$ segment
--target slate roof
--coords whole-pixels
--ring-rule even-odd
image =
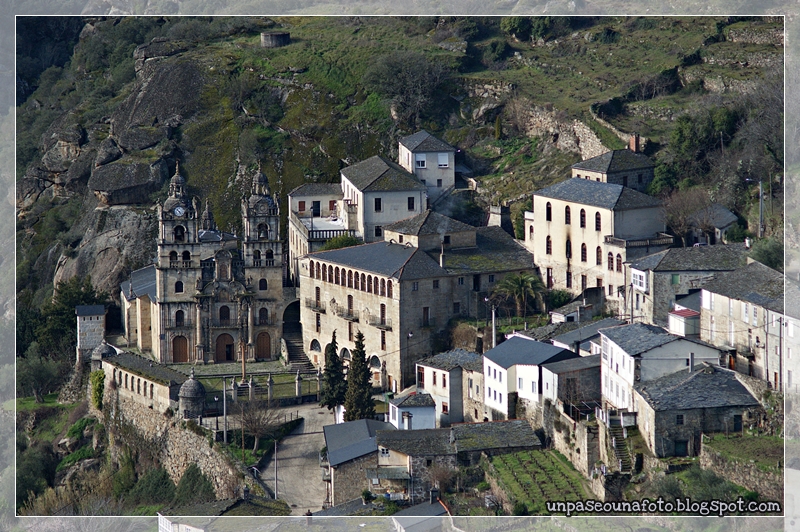
[[[515,336],[508,339],[494,348],[484,353],[484,358],[488,359],[506,369],[518,364],[527,365],[540,365],[556,357],[569,358],[577,357],[578,355],[569,350],[554,346],[550,344]]]
[[[407,408],[420,407],[435,407],[436,403],[430,394],[424,393],[413,393],[415,394],[410,394],[390,400],[391,403],[399,407],[400,406]]]
[[[455,349],[450,351],[440,353],[434,356],[418,361],[417,364],[442,370],[449,371],[456,367],[461,367],[467,369],[473,369],[477,368],[482,371],[482,355],[462,349]]]
[[[711,205],[695,213],[689,217],[689,222],[694,225],[698,225],[702,221],[709,221],[716,229],[723,229],[737,222],[737,216],[719,203],[712,203]]]
[[[437,429],[402,430],[388,431],[378,431],[376,441],[379,446],[411,456],[435,456],[454,455],[456,451],[449,441],[450,429],[445,428]]]
[[[363,192],[368,191],[393,191],[416,190],[427,190],[426,186],[421,183],[416,177],[395,163],[379,156],[374,156],[341,170],[342,175],[346,177],[357,189]]]
[[[580,328],[583,323],[572,321],[570,322],[550,323],[544,326],[518,331],[513,334],[540,341],[547,341],[552,339],[558,335]]]
[[[330,517],[339,516],[346,516],[367,515],[367,513],[372,512],[377,506],[373,503],[368,503],[364,506],[361,497],[345,502],[314,513],[311,515],[316,516]]]
[[[395,428],[389,423],[373,420],[363,419],[344,423],[324,426],[323,431],[328,453],[329,465],[334,466],[359,457],[369,453],[377,451],[376,436],[377,431],[391,431]]]
[[[727,369],[706,364],[694,365],[693,371],[683,370],[647,382],[634,384],[634,388],[648,403],[656,411],[743,406],[756,406],[760,404],[747,390],[745,386],[736,378],[735,372]]]
[[[510,447],[520,447],[541,444],[528,421],[524,420],[508,420],[506,421],[498,421],[474,423],[465,423],[453,424],[451,428],[455,439],[455,447],[457,452],[464,452],[481,450],[500,449]]]
[[[535,192],[535,196],[545,197],[578,203],[607,209],[622,210],[662,206],[662,202],[658,199],[622,185],[575,178],[570,178]]]
[[[128,301],[134,301],[137,297],[141,297],[147,295],[152,302],[156,302],[156,274],[155,265],[152,264],[143,268],[131,272],[130,279],[121,283],[120,288],[122,292]],[[131,283],[133,286],[133,297],[130,296],[130,291]]]
[[[680,297],[676,297],[675,303],[682,306],[699,312],[701,307],[701,289],[696,289],[694,290],[690,290],[690,294]]]
[[[555,374],[565,373],[597,367],[599,368],[601,364],[601,354],[587,356],[569,359],[551,363],[543,364],[542,368],[546,369]]]
[[[680,310],[673,310],[668,314],[678,316],[684,318],[691,318],[700,316],[700,312],[690,309],[682,309]]]
[[[391,277],[399,278],[404,274],[404,278],[416,278],[428,276],[443,276],[447,273],[439,267],[438,263],[416,247],[382,241],[333,250],[316,252],[308,255],[312,260],[323,260],[340,265]]]
[[[730,271],[745,265],[747,252],[743,244],[730,244],[728,245],[721,245],[675,248],[671,248],[645,256],[632,262],[630,267],[642,271],[720,271]]]
[[[534,266],[532,256],[528,250],[500,227],[496,226],[489,226],[476,228],[476,248],[449,249],[444,252],[444,267],[451,275],[498,272],[517,270],[531,270]],[[433,258],[438,267],[439,257],[439,251],[431,251],[427,254]]]
[[[433,503],[427,502],[421,503],[399,511],[392,515],[393,520],[400,526],[403,532],[425,532],[429,531],[442,530],[444,525],[443,521],[439,516],[447,515],[447,511],[444,505],[437,500]]]
[[[429,209],[419,214],[394,223],[386,226],[384,226],[384,230],[397,232],[401,234],[419,236],[424,235],[452,233],[471,231],[475,231],[476,228],[449,217],[439,214]]]
[[[746,301],[770,310],[784,313],[784,275],[758,262],[754,261],[749,264],[734,271],[716,274],[714,278],[706,283],[702,288],[708,291],[741,301]]]
[[[106,309],[104,305],[100,304],[101,305],[79,305],[75,307],[75,311],[77,316],[87,316],[106,315]]]
[[[604,173],[614,173],[655,167],[654,162],[647,156],[641,153],[632,151],[628,149],[623,149],[619,150],[614,150],[585,160],[572,165],[572,169],[586,170]]]
[[[681,338],[681,337],[671,334],[663,328],[652,325],[640,323],[629,324],[601,329],[600,333],[616,344],[621,349],[630,356],[635,356],[641,354],[650,350]]]
[[[789,277],[785,277],[785,292],[784,296],[785,300],[785,314],[790,317],[797,319],[800,318],[800,286],[797,281],[794,280]]]
[[[343,197],[343,195],[340,183],[305,183],[305,184],[298,186],[287,194],[291,196],[327,196],[334,195],[339,197]]]
[[[188,378],[186,375],[171,368],[154,361],[133,353],[124,351],[103,358],[102,360],[139,376],[170,386],[184,383]]]
[[[409,136],[400,139],[399,143],[408,149],[412,152],[440,152],[455,151],[455,148],[424,130],[421,130]]]
[[[612,318],[605,318],[601,320],[591,322],[585,326],[581,326],[573,330],[552,338],[552,340],[567,345],[572,346],[575,341],[584,341],[599,337],[599,329],[621,325],[625,322]]]

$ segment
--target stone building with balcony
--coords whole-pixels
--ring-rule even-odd
[[[197,198],[190,198],[185,181],[177,169],[170,183],[169,197],[158,207],[157,257],[154,264],[133,272],[121,286],[122,319],[128,346],[151,352],[160,363],[208,363],[241,360],[269,360],[280,353],[281,319],[286,304],[283,299],[283,244],[280,233],[278,198],[271,194],[266,177],[259,169],[254,175],[251,194],[241,202],[243,236],[218,230],[208,201],[201,213]]]
[[[438,332],[445,329],[450,319],[464,317],[484,317],[486,313],[485,296],[507,274],[533,271],[530,253],[499,227],[472,227],[431,211],[426,212],[387,227],[384,235],[387,240],[346,248],[307,254],[299,260],[301,312],[304,344],[309,358],[318,368],[324,365],[322,350],[336,329],[342,359],[348,360],[354,347],[355,333],[360,330],[365,335],[365,345],[373,377],[372,384],[396,392],[416,383],[416,361],[433,355],[433,340]]]
[[[533,193],[533,210],[524,214],[525,237],[524,244],[533,254],[534,261],[549,288],[564,289],[576,294],[593,287],[603,287],[607,295],[606,303],[613,308],[623,309],[628,285],[624,263],[645,255],[666,249],[672,245],[673,237],[665,233],[666,228],[660,200],[619,184],[572,178]]]

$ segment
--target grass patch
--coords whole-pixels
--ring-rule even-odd
[[[85,459],[94,458],[95,452],[91,445],[86,445],[66,456],[58,465],[56,469],[57,472],[67,468],[80,461]]]
[[[132,511],[131,515],[136,516],[155,516],[157,512],[165,506],[162,504],[157,504],[155,505],[147,505],[139,506]]]
[[[66,436],[70,438],[81,438],[85,429],[90,426],[94,425],[97,420],[93,418],[81,418],[68,429]]]
[[[706,439],[702,444],[719,453],[728,460],[745,463],[754,463],[760,470],[771,472],[779,472],[778,463],[783,463],[784,457],[784,440],[776,436],[761,436],[716,434],[710,440]]]
[[[63,405],[58,402],[58,393],[51,393],[43,396],[43,403],[37,403],[32,395],[31,397],[16,398],[16,409],[18,412],[36,410],[43,407],[67,407],[70,405]],[[4,409],[13,410],[13,399],[4,403]],[[12,403],[8,409],[6,406]]]

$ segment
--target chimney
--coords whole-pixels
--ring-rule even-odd
[[[640,148],[640,139],[638,133],[634,133],[630,136],[629,145],[629,149],[634,152],[639,152]]]
[[[442,241],[441,245],[440,258],[439,263],[441,268],[444,268],[444,244]]]
[[[430,491],[430,495],[429,504],[433,504],[437,502],[439,498],[439,490],[436,488],[432,488]]]
[[[689,372],[690,374],[693,370],[694,362],[694,353],[692,352],[690,353],[689,362]]]
[[[403,429],[406,430],[412,430],[412,414],[408,412],[404,412],[402,413],[403,423]]]
[[[573,352],[578,355],[580,356],[580,347],[581,341],[579,340],[575,340],[573,343]]]

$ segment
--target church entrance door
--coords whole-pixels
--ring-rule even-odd
[[[267,359],[271,358],[271,338],[268,332],[262,332],[258,334],[256,344],[256,359]]]
[[[228,334],[222,334],[217,337],[215,355],[215,361],[218,362],[234,361],[234,341],[232,336]]]
[[[188,362],[188,342],[186,337],[182,336],[178,336],[173,339],[172,352],[172,359],[173,363],[183,363]]]

